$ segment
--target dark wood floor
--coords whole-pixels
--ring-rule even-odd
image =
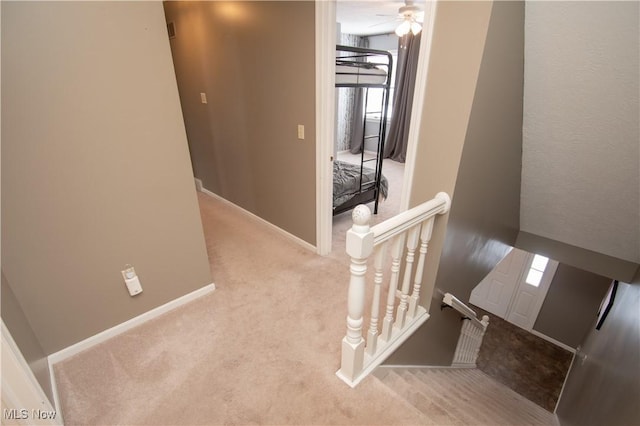
[[[489,315],[490,321],[477,361],[478,368],[498,381],[551,412],[554,410],[573,356],[570,352],[474,306],[480,315]]]

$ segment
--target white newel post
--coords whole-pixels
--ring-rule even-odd
[[[475,325],[472,320],[466,319],[463,322],[452,365],[454,367],[476,367],[477,359],[489,321],[489,317],[485,314],[478,325],[477,319]]]
[[[367,269],[367,258],[372,254],[374,245],[374,235],[370,227],[371,210],[363,205],[358,205],[352,213],[353,225],[346,235],[346,250],[351,259],[350,270],[351,274],[348,292],[348,303],[347,332],[342,342],[341,368],[337,373],[352,382],[363,370],[365,342],[362,334],[363,324],[363,316],[365,300],[365,276]]]

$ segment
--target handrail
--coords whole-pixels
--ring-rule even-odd
[[[411,228],[430,217],[448,212],[451,204],[451,200],[448,194],[444,192],[439,192],[433,199],[411,209],[403,212],[383,222],[372,227],[371,230],[374,234],[374,245],[377,245]]]
[[[460,313],[464,315],[465,318],[470,320],[475,326],[481,329],[486,330],[488,323],[489,317],[484,315],[482,321],[477,318],[477,314],[472,309],[450,293],[445,293],[443,299],[443,307],[449,306]]]
[[[435,198],[372,227],[370,226],[371,212],[365,205],[358,205],[352,213],[353,223],[346,236],[346,250],[351,259],[348,298],[347,332],[342,341],[342,355],[341,366],[336,374],[351,386],[355,386],[396,349],[429,318],[428,306],[421,306],[421,289],[428,248],[434,226],[435,216],[448,213],[451,203],[447,193],[438,193]],[[374,273],[368,329],[364,318],[365,296],[367,292],[367,265],[371,257]],[[388,254],[391,259],[390,269],[385,259]],[[389,285],[382,285],[385,280]]]

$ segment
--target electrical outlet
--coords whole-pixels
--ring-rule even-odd
[[[124,270],[121,271],[123,277],[128,291],[131,296],[134,296],[141,293],[143,291],[139,279],[136,274],[135,269],[130,265],[126,265]]]
[[[305,139],[305,132],[304,125],[298,125],[297,128],[297,133],[298,139],[303,140]]]

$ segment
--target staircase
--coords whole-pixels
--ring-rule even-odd
[[[472,368],[398,368],[380,367],[372,375],[419,410],[431,421],[425,424],[444,425],[559,425],[557,417],[551,413],[496,381],[478,369]]]

